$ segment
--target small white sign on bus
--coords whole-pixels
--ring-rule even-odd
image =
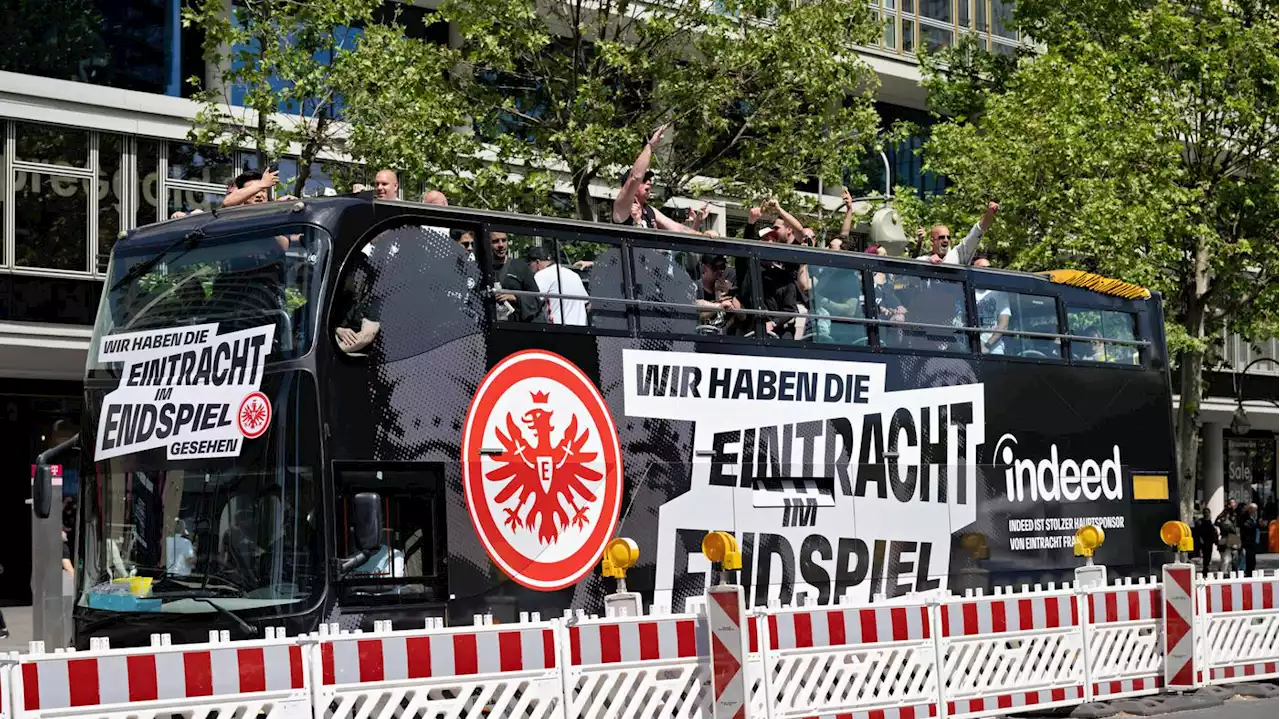
[[[104,363],[122,362],[119,386],[105,396],[100,412],[94,458],[99,461],[165,446],[169,460],[239,456],[244,440],[257,438],[269,429],[272,411],[270,400],[259,390],[266,361],[274,337],[275,325],[266,325],[219,334],[217,323],[116,334],[101,338],[97,361]]]

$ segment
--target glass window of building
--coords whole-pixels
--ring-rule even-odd
[[[182,29],[179,17],[182,0],[133,0],[127,3],[108,0],[49,0],[5,4],[6,31],[0,41],[0,70],[151,93],[177,95],[190,92],[183,78],[203,74],[204,63],[200,49],[201,33]]]
[[[160,151],[160,143],[154,140],[139,138],[135,140],[135,175],[132,201],[133,209],[133,227],[139,227],[156,222],[160,218],[161,202],[159,197],[160,187],[159,163]]]
[[[87,168],[89,164],[89,134],[87,130],[60,126],[29,123],[16,123],[16,160],[52,165],[60,165],[78,168]]]
[[[215,184],[225,186],[232,182],[238,173],[235,167],[232,154],[222,152],[215,147],[201,146],[185,143],[170,143],[168,158],[168,175],[169,179]]]
[[[88,268],[87,256],[89,179],[21,170],[15,173],[15,263],[19,266],[85,272]]]
[[[122,228],[123,207],[121,197],[123,137],[108,133],[98,133],[97,197],[98,201],[98,224],[97,228],[98,240],[96,264],[98,271],[105,271],[109,258],[109,253]]]

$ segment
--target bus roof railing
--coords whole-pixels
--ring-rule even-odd
[[[1148,299],[1152,296],[1150,291],[1137,285],[1079,270],[1059,270],[1030,272],[997,268],[977,268],[966,265],[940,265],[910,256],[880,256],[856,252],[834,251],[814,246],[765,243],[749,238],[695,234],[542,215],[530,215],[457,206],[436,206],[408,200],[374,200],[375,204],[418,212],[448,220],[500,226],[515,231],[521,231],[521,225],[535,223],[549,229],[616,239],[637,239],[648,242],[663,241],[694,247],[703,252],[732,255],[740,248],[742,256],[764,248],[796,255],[796,261],[803,264],[803,257],[826,257],[832,254],[851,254],[872,262],[885,265],[888,272],[895,265],[905,268],[926,267],[944,270],[969,270],[984,274],[1008,274],[1051,281],[1125,299]]]
[[[1151,346],[1148,340],[1133,340],[1020,330],[948,325],[832,315],[819,315],[811,313],[739,308],[723,311],[738,314],[767,317],[804,318],[850,324],[885,326],[895,328],[933,330],[950,332],[979,333],[998,332],[1002,335],[1025,337],[1036,339],[1066,340],[1080,342],[1091,342],[1129,346],[1141,348]],[[490,296],[499,294],[571,301],[595,302],[645,308],[682,310],[702,312],[721,311],[701,305],[662,301],[562,294],[502,288],[500,292],[487,287],[484,293]],[[515,322],[511,324],[529,324]]]

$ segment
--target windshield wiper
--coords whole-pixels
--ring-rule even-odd
[[[113,284],[109,291],[114,291],[127,284],[132,282],[148,272],[163,260],[169,252],[184,244],[191,245],[206,236],[201,228],[195,228],[189,232],[158,251],[156,255],[130,268],[117,282]]]
[[[191,600],[203,602],[209,605],[220,615],[229,619],[236,624],[250,637],[256,637],[259,633],[258,627],[250,624],[228,609],[214,602],[212,598],[204,596],[192,596]]]
[[[153,595],[156,599],[166,600],[181,599],[188,599],[205,603],[212,607],[219,615],[229,619],[249,637],[257,637],[260,632],[258,628],[250,624],[230,610],[214,602],[207,591],[195,590],[179,590],[181,591],[165,592]],[[127,620],[136,620],[139,615],[137,612],[116,612],[85,625],[81,630],[82,633],[92,634],[108,626]]]
[[[193,589],[191,590],[183,590],[153,594],[155,598],[163,600],[188,599],[208,604],[220,615],[230,620],[251,637],[256,637],[259,633],[259,629],[247,622],[230,610],[216,603],[213,598],[221,596],[214,592]]]

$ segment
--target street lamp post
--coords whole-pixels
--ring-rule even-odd
[[[1252,429],[1243,402],[1239,377],[1247,373],[1250,368],[1256,364],[1264,362],[1277,363],[1275,358],[1261,357],[1251,361],[1242,369],[1232,374],[1233,388],[1237,404],[1230,426],[1233,433],[1239,435],[1246,434]],[[1267,400],[1280,407],[1274,400]]]

